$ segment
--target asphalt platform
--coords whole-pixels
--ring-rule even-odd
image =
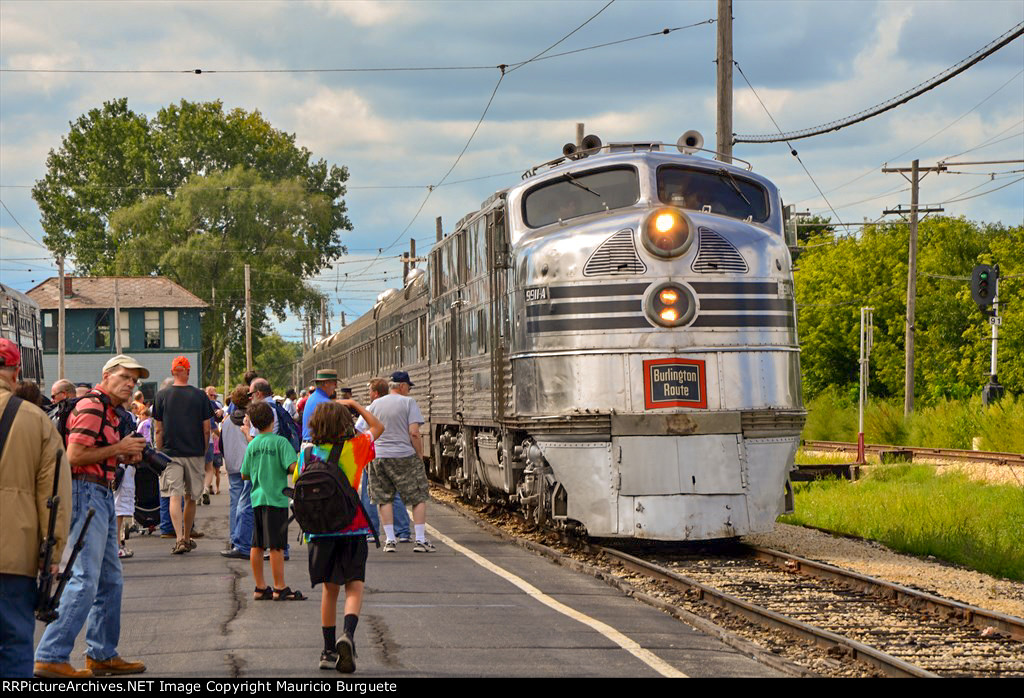
[[[357,677],[738,677],[772,677],[780,674],[662,612],[630,598],[590,576],[575,572],[487,533],[461,515],[431,501],[426,521],[439,535],[430,536],[439,550],[432,554],[415,554],[411,544],[400,544],[396,553],[385,554],[371,545],[363,607],[356,635]],[[306,546],[292,544],[290,561],[285,564],[285,582],[310,597],[307,601],[253,601],[253,579],[248,561],[222,558],[228,525],[227,486],[197,513],[197,528],[205,534],[196,550],[184,555],[171,555],[172,540],[145,535],[129,539],[135,557],[122,561],[125,580],[120,655],[147,663],[145,678],[168,677],[188,679],[227,677],[340,678],[338,673],[317,668],[322,642],[319,617],[320,589],[310,590]],[[71,659],[76,667],[84,666],[84,629]],[[299,529],[292,522],[289,539],[293,541]],[[445,538],[457,543],[461,550],[443,542]],[[264,572],[270,581],[269,561]]]

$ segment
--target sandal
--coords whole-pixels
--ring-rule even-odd
[[[255,587],[254,592],[254,600],[273,600],[273,590],[271,586],[268,586],[264,588]]]
[[[297,601],[306,600],[307,597],[304,596],[300,590],[291,590],[289,586],[284,588],[279,590],[274,588],[273,593],[273,600],[280,601],[292,600]]]

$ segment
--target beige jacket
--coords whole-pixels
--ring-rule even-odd
[[[35,577],[39,572],[41,544],[48,531],[49,513],[46,503],[53,492],[53,478],[56,459],[60,452],[59,501],[55,530],[56,545],[52,557],[54,564],[59,563],[68,536],[71,516],[71,472],[61,438],[52,422],[41,409],[31,403],[23,403],[18,410],[0,458],[0,573]],[[6,382],[0,379],[0,415],[13,394]]]

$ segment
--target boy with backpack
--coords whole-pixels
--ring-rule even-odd
[[[365,467],[374,457],[373,442],[384,432],[384,425],[354,400],[327,401],[317,405],[308,423],[312,445],[306,447],[300,455],[295,483],[294,504],[296,519],[304,529],[310,547],[308,559],[311,587],[322,582],[321,617],[324,646],[319,665],[321,669],[334,669],[343,673],[354,673],[356,654],[354,640],[364,589],[366,560],[368,555],[367,538],[370,528],[355,489]],[[343,631],[341,639],[336,638],[337,603],[342,585],[345,589]],[[351,406],[367,421],[368,431],[357,435],[349,411]],[[328,476],[338,480],[332,484],[327,480]]]
[[[307,598],[299,591],[290,589],[284,582],[284,551],[287,541],[289,499],[283,492],[288,483],[287,475],[294,470],[297,454],[287,439],[274,433],[273,410],[264,400],[250,404],[246,411],[246,421],[259,432],[248,445],[240,470],[241,478],[252,482],[251,499],[254,521],[250,561],[255,583],[254,600],[303,600]],[[263,551],[268,548],[273,587],[266,586],[263,571]]]

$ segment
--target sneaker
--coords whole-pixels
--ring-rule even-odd
[[[319,664],[319,668],[323,670],[331,670],[336,668],[339,658],[337,653],[332,650],[324,650],[321,654]]]
[[[134,553],[132,550],[124,546],[119,547],[118,556],[120,558],[129,558],[133,557]]]
[[[397,548],[397,544],[395,540],[387,540],[382,547],[382,552],[389,553],[396,552]]]
[[[202,496],[202,504],[205,505],[209,505],[210,503],[210,495],[208,492],[204,492]]]
[[[413,552],[418,553],[433,553],[437,551],[434,545],[426,540],[421,541],[417,541],[413,549]]]
[[[94,676],[107,676],[142,673],[146,670],[144,663],[140,662],[129,662],[116,655],[108,660],[100,661],[95,660],[87,656],[86,659],[86,668],[91,671]]]
[[[352,638],[346,632],[336,644],[337,658],[335,669],[341,673],[354,673],[356,668],[355,663],[356,652]]]

